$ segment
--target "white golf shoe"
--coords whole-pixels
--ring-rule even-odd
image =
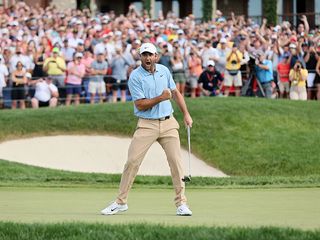
[[[192,212],[188,207],[186,204],[184,204],[180,205],[177,209],[176,215],[177,214],[179,216],[192,216]]]
[[[128,205],[126,204],[122,205],[115,202],[114,202],[111,204],[100,212],[102,213],[100,214],[105,215],[113,215],[119,212],[122,212],[128,210]]]

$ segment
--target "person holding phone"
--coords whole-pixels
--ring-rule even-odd
[[[290,71],[289,75],[289,79],[291,83],[290,92],[290,99],[295,100],[307,100],[307,96],[306,83],[308,75],[308,71],[303,67],[302,63],[298,60],[297,60],[294,66]]]

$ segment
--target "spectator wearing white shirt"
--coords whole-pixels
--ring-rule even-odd
[[[63,47],[61,48],[61,52],[62,56],[65,58],[66,63],[68,63],[72,61],[73,59],[73,57],[75,53],[75,49],[69,46],[69,41],[68,39],[64,39],[63,43]]]
[[[4,60],[2,55],[0,55],[0,98],[4,97],[3,96],[3,88],[7,86],[7,78],[9,74],[7,66],[4,64]]]
[[[207,62],[210,60],[212,60],[216,62],[219,60],[219,55],[217,49],[212,47],[212,42],[209,40],[207,40],[203,49],[201,53],[202,63],[203,68],[206,68]]]
[[[46,107],[56,107],[57,105],[59,95],[58,93],[58,89],[52,82],[52,80],[50,76],[43,79],[41,77],[40,79],[31,81],[30,84],[35,85],[35,94],[33,98],[31,100],[32,106],[33,108]]]
[[[22,51],[21,47],[16,47],[16,51],[15,55],[12,56],[9,61],[9,69],[11,73],[16,70],[17,63],[20,62],[23,64],[23,67],[26,71],[31,72],[32,72],[33,68],[33,64],[32,59],[22,53]]]

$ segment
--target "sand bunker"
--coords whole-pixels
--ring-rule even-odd
[[[124,138],[105,136],[51,136],[49,137],[39,137],[27,139],[8,141],[0,144],[0,159],[18,162],[42,167],[82,172],[111,173],[121,173],[127,158],[127,152],[131,139],[129,138]],[[158,143],[154,143],[148,152],[139,170],[139,175],[171,175],[164,151]],[[203,161],[191,154],[191,172],[192,176],[226,177],[224,173],[208,165]],[[188,169],[188,155],[187,151],[183,150],[183,164],[187,174]]]

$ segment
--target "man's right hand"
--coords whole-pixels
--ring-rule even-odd
[[[171,90],[169,89],[164,89],[161,95],[161,98],[164,100],[168,100],[172,98]]]

